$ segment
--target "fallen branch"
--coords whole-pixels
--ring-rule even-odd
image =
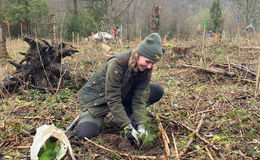
[[[166,157],[169,157],[171,153],[170,154],[169,144],[170,142],[166,132],[164,129],[160,120],[160,118],[158,114],[156,114],[156,118],[159,130],[161,134],[163,140],[165,152],[165,159],[169,159]]]
[[[252,75],[254,77],[256,77],[256,73],[255,72],[251,70],[247,67],[244,65],[231,63],[229,64],[222,64],[224,65],[218,64],[213,65],[216,67],[221,67],[225,68],[232,67],[239,70],[246,72],[246,75],[248,73]]]
[[[182,64],[183,68],[184,67],[192,68],[204,71],[210,73],[217,74],[221,74],[225,76],[229,76],[232,77],[236,76],[234,73],[228,72],[222,69],[216,68],[214,67],[206,68],[199,66],[190,65],[186,64]]]
[[[240,47],[240,49],[251,49],[260,50],[260,47],[256,47],[252,46],[253,47]]]
[[[156,159],[154,160],[160,159],[164,159],[164,156],[147,156],[137,155],[133,155],[126,153],[122,153],[118,151],[107,148],[94,142],[87,138],[84,138],[84,139],[98,147],[102,149],[115,154],[121,157],[124,157],[122,156],[130,158],[143,159]]]
[[[190,147],[190,146],[194,140],[195,138],[194,134],[189,140],[187,144],[183,150],[182,151],[177,158],[177,159],[180,158],[185,155]],[[201,128],[203,121],[203,120],[205,116],[205,114],[203,114],[200,121],[199,122],[199,123],[194,133],[195,135],[198,134]]]

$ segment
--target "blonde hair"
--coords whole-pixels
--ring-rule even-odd
[[[128,63],[128,64],[131,68],[133,72],[138,72],[138,67],[139,69],[138,62],[138,58],[139,54],[135,51],[133,51],[130,56]]]

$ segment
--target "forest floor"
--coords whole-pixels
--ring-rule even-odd
[[[134,148],[124,137],[118,126],[111,115],[107,117],[103,131],[99,136],[90,140],[77,140],[73,135],[70,141],[77,160],[142,159],[166,159],[166,154],[171,159],[230,159],[234,160],[243,159],[260,159],[260,96],[256,86],[258,68],[260,52],[260,37],[252,37],[254,38],[232,39],[227,38],[218,43],[215,39],[206,39],[203,49],[200,40],[180,41],[172,40],[165,44],[165,54],[160,62],[154,66],[152,81],[159,83],[164,86],[165,94],[159,102],[149,107],[149,129],[153,137],[150,144],[143,145],[139,148]],[[77,102],[77,92],[81,86],[71,83],[55,94],[47,93],[37,90],[27,90],[0,100],[0,153],[6,156],[6,159],[18,160],[29,159],[30,153],[30,147],[33,141],[33,136],[28,132],[45,124],[54,124],[59,128],[66,128],[80,112],[80,108]],[[106,51],[102,45],[89,42],[74,45],[81,51],[72,57],[67,58],[63,61],[71,67],[83,72],[87,80],[109,56],[116,52],[128,50],[132,47],[110,43],[111,51]],[[28,47],[26,43],[19,40],[9,40],[7,44],[10,56],[15,60],[20,60],[18,53],[26,51]],[[0,78],[12,73],[14,68],[5,61],[1,61]],[[67,155],[64,159],[71,159]]]

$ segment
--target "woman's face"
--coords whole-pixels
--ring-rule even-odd
[[[138,57],[137,63],[138,62],[139,71],[144,71],[146,69],[152,69],[153,65],[158,61],[154,61],[150,59],[140,55]]]

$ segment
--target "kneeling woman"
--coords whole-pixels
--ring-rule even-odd
[[[85,138],[83,137],[91,138],[97,136],[101,131],[105,116],[110,112],[122,129],[124,127],[126,138],[134,145],[138,145],[138,137],[148,134],[142,122],[146,119],[146,107],[160,100],[163,95],[163,88],[158,84],[150,83],[152,69],[154,64],[159,61],[163,53],[162,50],[161,36],[157,33],[152,33],[145,38],[138,46],[134,52],[124,52],[118,53],[109,58],[102,66],[100,70],[96,72],[86,84],[79,90],[79,103],[83,109],[80,115],[80,120],[76,129],[76,133],[79,138]]]

